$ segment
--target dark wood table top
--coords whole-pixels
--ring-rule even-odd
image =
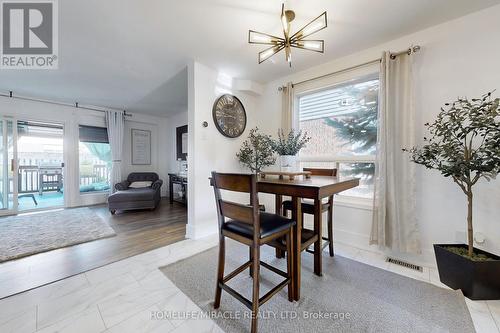
[[[314,199],[320,199],[355,187],[359,185],[360,178],[321,176],[311,176],[310,178],[300,177],[294,180],[273,178],[272,177],[260,178],[258,180],[258,192],[286,195]]]

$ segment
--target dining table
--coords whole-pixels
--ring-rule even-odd
[[[293,299],[297,301],[300,299],[301,263],[301,251],[314,243],[314,251],[317,255],[314,256],[314,273],[320,277],[322,274],[322,258],[321,254],[322,250],[322,221],[321,207],[323,198],[328,198],[339,193],[359,186],[360,178],[321,176],[311,176],[308,178],[302,176],[292,179],[284,179],[268,177],[263,178],[259,177],[257,187],[258,192],[275,195],[275,213],[282,215],[282,208],[283,196],[291,197],[292,205],[292,219],[297,222],[293,228],[291,244],[293,252],[289,254],[292,261],[292,272],[293,276],[292,281]],[[314,202],[314,233],[306,232],[303,226],[301,207],[302,199],[312,199]]]

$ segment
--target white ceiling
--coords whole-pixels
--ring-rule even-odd
[[[77,0],[59,1],[59,70],[0,71],[0,91],[12,90],[18,94],[111,107],[158,115],[168,115],[187,109],[187,73],[185,66],[191,58],[235,77],[264,83],[299,70],[328,61],[499,3],[500,0],[291,0],[285,4],[297,13],[292,27],[294,31],[326,10],[329,27],[314,36],[326,40],[326,53],[322,54],[293,49],[293,68],[288,67],[281,53],[261,65],[257,65],[257,54],[263,46],[247,44],[248,28],[277,35],[281,32],[279,17],[282,1],[274,0]]]

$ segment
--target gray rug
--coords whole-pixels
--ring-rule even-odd
[[[13,216],[0,219],[0,262],[14,259],[38,253],[86,242],[116,235],[113,229],[101,218],[89,208],[75,208],[49,212],[17,216]]]
[[[475,332],[474,327],[463,297],[460,291],[451,291],[338,256],[331,258],[324,254],[323,277],[318,277],[312,273],[313,256],[303,252],[301,292],[301,301],[293,303],[288,302],[286,288],[277,294],[260,308],[259,332],[430,332]],[[249,332],[250,322],[247,308],[234,298],[223,291],[220,310],[212,313],[218,249],[214,248],[202,253],[162,268],[162,272],[222,328],[226,332]],[[227,247],[226,274],[248,260],[248,247],[229,241]],[[251,280],[247,271],[230,281],[229,285],[251,300]],[[261,267],[261,296],[281,280],[271,272]],[[275,259],[273,249],[264,246],[261,251],[264,261],[285,269],[285,259]]]

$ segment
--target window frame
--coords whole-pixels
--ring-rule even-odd
[[[380,79],[380,68],[378,63],[374,63],[334,75],[311,81],[306,84],[297,86],[294,92],[294,108],[292,126],[296,130],[300,129],[299,111],[299,101],[300,97],[311,94],[356,82],[361,80]],[[322,162],[335,163],[337,170],[339,170],[340,164],[347,163],[374,163],[376,167],[376,154],[352,156],[342,156],[331,154],[301,156],[299,152],[297,159],[298,163],[307,162]],[[341,200],[335,200],[341,205],[352,206],[365,209],[372,206],[373,198],[366,198],[342,194],[338,194],[337,198]]]

